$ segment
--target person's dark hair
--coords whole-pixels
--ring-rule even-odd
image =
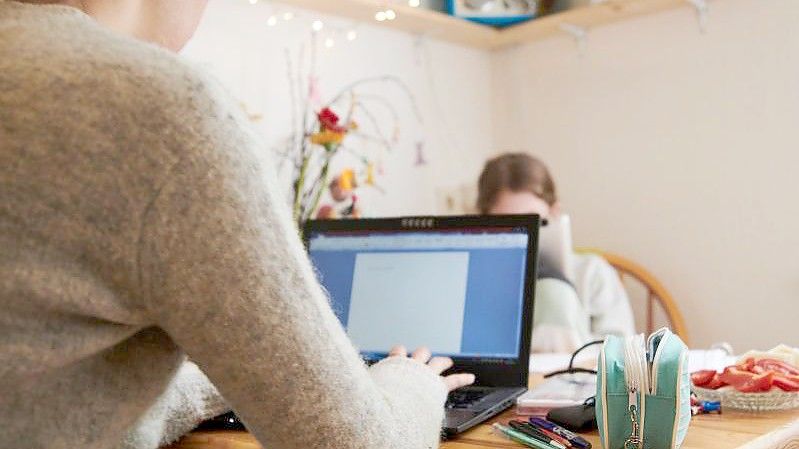
[[[479,211],[484,214],[488,213],[495,202],[500,192],[504,190],[509,190],[513,192],[531,192],[552,206],[557,202],[556,187],[548,169],[544,163],[538,159],[525,153],[506,153],[490,160],[486,163],[480,176],[478,184],[478,193],[477,206]]]

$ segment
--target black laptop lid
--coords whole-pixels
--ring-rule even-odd
[[[435,355],[449,356],[456,362],[452,372],[464,371],[476,373],[478,386],[527,386],[539,222],[537,215],[510,216],[422,217],[309,221],[304,229],[305,242],[321,283],[329,293],[334,311],[365,359],[372,362],[384,358],[393,344],[403,344],[410,348],[426,344]]]

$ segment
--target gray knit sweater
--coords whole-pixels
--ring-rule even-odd
[[[160,442],[141,433],[141,427],[183,430],[224,407],[210,385],[183,381],[178,373],[199,371],[184,364],[186,354],[197,363],[260,441],[269,448],[427,448],[437,446],[446,390],[442,381],[423,365],[408,359],[390,358],[367,370],[333,314],[308,261],[261,149],[231,100],[216,85],[166,51],[106,31],[78,10],[59,6],[34,6],[0,0],[0,449],[154,447]],[[195,402],[184,395],[196,386],[198,396]],[[169,407],[173,397],[188,408]]]

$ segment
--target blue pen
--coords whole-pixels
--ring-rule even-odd
[[[509,427],[530,437],[551,445],[559,449],[567,449],[567,446],[545,434],[538,428],[527,422],[511,420],[508,424]]]
[[[579,436],[579,435],[564,428],[543,418],[531,417],[529,420],[530,423],[548,430],[563,437],[575,446],[581,449],[591,449],[592,446],[590,442]]]

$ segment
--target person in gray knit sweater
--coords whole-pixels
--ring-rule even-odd
[[[367,369],[336,319],[310,265],[261,146],[232,101],[218,85],[168,51],[180,49],[195,30],[206,0],[76,0],[58,5],[0,0],[0,357],[0,448],[97,449],[124,448],[151,449],[173,441],[200,421],[232,407],[266,448],[436,448],[447,390],[473,382],[471,374],[440,376],[452,362],[421,349],[408,358],[403,348],[396,348],[388,358]]]

